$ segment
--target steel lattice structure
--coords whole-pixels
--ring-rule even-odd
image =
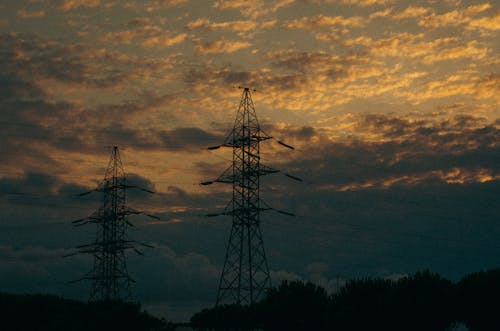
[[[264,165],[260,161],[260,143],[271,138],[261,130],[257,117],[249,88],[243,88],[243,93],[238,109],[233,129],[222,145],[208,148],[231,147],[233,152],[232,165],[215,180],[201,183],[203,185],[208,185],[214,182],[228,183],[232,184],[232,199],[221,215],[232,215],[232,225],[218,291],[216,305],[235,303],[242,305],[251,304],[257,301],[271,285],[271,280],[260,227],[260,211],[271,209],[260,200],[260,177],[268,174],[280,172]],[[280,141],[284,147],[294,148]],[[297,180],[301,179],[290,175],[286,175]],[[211,214],[210,216],[216,216],[221,214]],[[285,214],[290,215],[289,213],[278,211]]]
[[[95,191],[102,193],[102,203],[99,209],[90,216],[73,222],[75,226],[93,223],[97,225],[97,232],[95,241],[89,244],[78,246],[78,252],[72,254],[84,253],[93,255],[94,259],[93,269],[80,280],[88,280],[92,282],[89,301],[127,300],[131,299],[131,284],[133,280],[128,273],[126,259],[126,250],[133,249],[139,254],[143,254],[136,248],[137,244],[148,247],[152,246],[127,240],[127,228],[133,225],[128,220],[129,215],[141,214],[142,212],[126,207],[126,189],[134,187],[126,184],[126,179],[118,147],[114,145],[103,181],[95,190],[80,194],[81,197]],[[150,190],[140,189],[147,192],[154,193]],[[157,218],[153,215],[146,216]]]

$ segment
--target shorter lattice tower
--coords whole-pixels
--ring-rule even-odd
[[[126,207],[126,189],[134,187],[126,184],[126,179],[118,147],[114,145],[104,178],[100,185],[94,190],[79,194],[83,196],[96,191],[102,193],[102,204],[99,209],[90,216],[86,218],[73,221],[75,227],[94,222],[97,226],[96,240],[92,243],[76,247],[78,251],[70,255],[81,253],[90,254],[94,257],[93,269],[80,280],[88,280],[92,282],[89,301],[127,300],[131,299],[131,284],[133,280],[128,274],[126,259],[126,250],[131,249],[135,250],[138,254],[143,254],[137,249],[138,245],[149,247],[149,245],[127,239],[127,229],[132,225],[128,219],[128,215],[144,214],[142,212]],[[150,193],[155,193],[142,187],[138,189]],[[152,215],[145,214],[150,217],[158,218]]]
[[[232,184],[233,190],[232,199],[223,212],[219,214],[211,214],[207,216],[228,215],[232,216],[232,226],[218,291],[216,305],[227,304],[237,304],[242,305],[253,304],[263,296],[266,290],[270,288],[271,282],[260,226],[260,211],[273,209],[265,204],[260,197],[260,177],[268,174],[280,172],[261,163],[260,150],[260,142],[274,138],[267,135],[261,129],[257,117],[249,88],[243,88],[243,93],[238,109],[233,129],[222,145],[209,147],[212,151],[221,147],[231,147],[233,152],[233,158],[231,166],[220,176],[216,180],[200,183],[205,186],[216,182]],[[293,149],[293,147],[282,142],[278,141],[283,146]],[[286,174],[290,178],[301,181],[297,177]],[[287,215],[293,214],[276,210]]]

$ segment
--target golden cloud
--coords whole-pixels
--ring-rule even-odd
[[[484,59],[487,56],[489,49],[485,47],[478,47],[478,41],[471,41],[466,44],[467,45],[446,49],[443,50],[437,54],[429,55],[423,59],[423,63],[427,64],[431,64],[438,61],[452,60],[457,59],[464,58],[468,58],[478,60]]]
[[[473,71],[466,71],[451,75],[444,79],[440,80],[431,81],[423,85],[423,90],[418,92],[398,91],[396,95],[403,97],[414,104],[418,104],[430,99],[435,99],[448,97],[468,95],[478,99],[488,99],[498,103],[500,99],[500,79],[498,75],[493,74],[481,79],[477,77]]]
[[[181,43],[186,39],[187,35],[188,34],[183,33],[173,36],[162,36],[164,35],[148,37],[143,40],[140,44],[140,45],[148,47],[168,47],[176,44]]]
[[[341,16],[330,16],[319,15],[311,17],[305,17],[298,19],[286,22],[283,24],[283,28],[290,29],[315,30],[316,29],[334,26],[351,26],[358,27],[363,25],[363,18],[359,16],[345,18]]]
[[[376,5],[383,5],[388,4],[393,2],[393,0],[311,0],[311,2],[321,5],[326,4],[339,4],[354,5],[362,7],[368,7]]]
[[[433,11],[429,8],[422,7],[416,6],[409,6],[402,12],[393,16],[393,19],[399,20],[403,19],[421,17],[421,16],[429,13]]]
[[[425,27],[435,28],[447,26],[456,26],[468,23],[472,20],[472,16],[476,15],[491,8],[491,5],[488,3],[478,5],[472,5],[461,10],[455,10],[442,14],[437,14],[433,13],[422,18],[418,22],[419,25]]]
[[[217,0],[213,5],[213,7],[220,10],[235,9],[239,9],[241,14],[241,15],[255,19],[255,18],[269,14],[274,13],[280,9],[289,5],[295,2],[295,0],[273,0],[269,1],[257,0],[250,1],[244,0]]]
[[[383,10],[374,12],[370,14],[369,19],[372,20],[381,17],[389,17],[391,14],[393,10],[392,8],[390,8]]]
[[[100,0],[62,0],[59,5],[58,9],[64,12],[69,11],[75,9],[79,7],[91,8],[99,6],[101,4]]]
[[[196,48],[196,52],[200,54],[217,54],[232,53],[242,49],[250,47],[252,45],[250,42],[234,41],[229,40],[225,39],[220,39],[199,45]]]
[[[496,30],[500,30],[500,12],[495,15],[491,17],[484,17],[476,19],[469,21],[467,28],[470,29],[475,29]]]
[[[28,12],[27,10],[23,9],[19,10],[18,9],[16,16],[19,18],[40,18],[45,16],[45,12],[44,10],[34,11]]]
[[[210,31],[214,31],[220,29],[226,29],[232,31],[247,31],[255,29],[257,25],[255,22],[247,20],[243,21],[243,20],[238,21],[220,22],[213,22],[209,20],[211,19],[205,18],[200,18],[196,20],[189,22],[186,26],[186,28],[191,29],[202,29]]]

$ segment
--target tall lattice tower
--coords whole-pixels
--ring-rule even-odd
[[[127,300],[131,299],[131,284],[133,280],[128,273],[126,259],[126,249],[134,249],[138,254],[142,254],[135,246],[140,245],[148,247],[152,246],[127,239],[127,228],[133,225],[128,220],[128,215],[142,214],[142,212],[126,207],[126,189],[134,187],[126,184],[126,180],[118,147],[114,145],[104,178],[100,185],[94,190],[79,195],[83,196],[95,191],[102,193],[102,206],[87,218],[72,221],[75,226],[93,223],[97,225],[97,233],[95,241],[89,244],[78,246],[78,252],[69,255],[81,253],[91,254],[94,258],[93,269],[80,280],[88,280],[92,282],[89,301]],[[149,193],[153,192],[143,188],[139,189]],[[146,214],[147,216],[155,218],[155,216]]]
[[[233,190],[232,199],[221,215],[232,215],[232,225],[218,291],[216,305],[234,303],[242,305],[255,303],[271,285],[271,281],[260,226],[260,211],[272,209],[263,203],[260,198],[260,176],[275,173],[279,171],[263,165],[260,161],[260,142],[273,138],[264,133],[260,128],[249,88],[244,88],[233,129],[222,145],[212,147],[208,149],[216,149],[220,147],[231,147],[233,152],[232,165],[220,176],[216,180],[200,183],[205,186],[216,182],[232,184]],[[281,145],[293,149],[293,147],[278,140]],[[294,179],[301,180],[294,176],[286,175]],[[292,214],[281,211],[277,211],[288,215]],[[211,214],[210,216],[216,216],[221,214]]]

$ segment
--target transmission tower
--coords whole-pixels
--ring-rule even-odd
[[[234,126],[222,145],[207,148],[213,150],[222,147],[231,147],[233,152],[232,164],[217,179],[200,183],[205,186],[216,182],[232,184],[233,190],[232,199],[222,213],[206,215],[209,216],[228,215],[232,216],[232,226],[217,295],[216,305],[235,303],[241,305],[252,304],[262,297],[266,290],[270,288],[271,282],[260,226],[260,211],[273,209],[265,204],[260,197],[260,177],[268,174],[276,173],[280,171],[264,165],[260,162],[260,142],[274,138],[265,134],[260,128],[249,88],[243,88],[243,93],[238,109]],[[293,150],[293,147],[278,140],[281,145]],[[284,174],[291,178],[300,181],[296,176]],[[283,211],[275,210],[283,214],[294,215]]]
[[[127,229],[132,226],[128,219],[129,215],[143,214],[143,212],[126,207],[126,189],[136,187],[127,184],[118,147],[114,145],[103,181],[96,189],[78,195],[83,196],[96,191],[102,193],[102,203],[99,209],[86,218],[73,221],[74,226],[79,226],[91,223],[97,224],[97,233],[95,241],[89,244],[78,246],[78,251],[68,256],[80,253],[91,254],[94,259],[93,269],[80,280],[88,280],[92,282],[89,301],[127,300],[131,299],[131,283],[135,281],[128,274],[125,251],[131,249],[142,255],[141,251],[137,249],[138,244],[147,247],[152,246],[127,239]],[[138,189],[150,193],[155,193],[142,187]],[[145,214],[150,217],[158,218],[152,215]]]

